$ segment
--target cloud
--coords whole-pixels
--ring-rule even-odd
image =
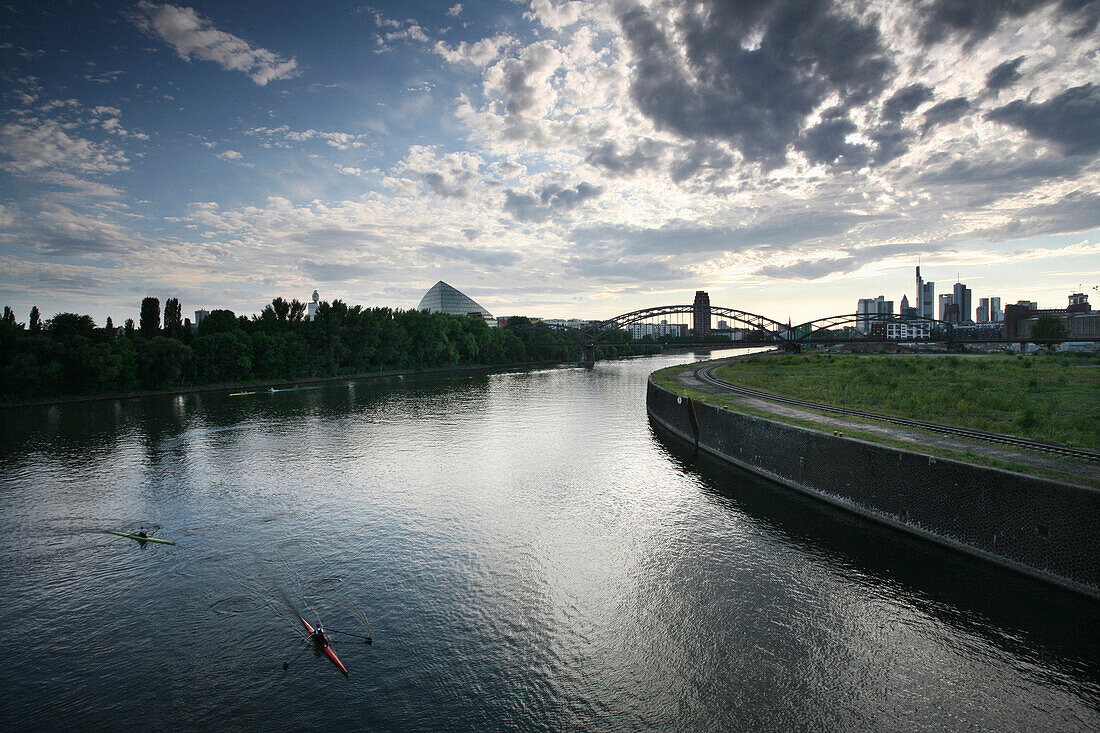
[[[804,122],[828,97],[839,97],[847,105],[858,105],[874,97],[886,85],[894,71],[876,27],[822,3],[800,3],[784,0],[762,0],[753,3],[731,4],[707,0],[694,3],[671,18],[659,18],[636,6],[622,12],[619,20],[636,62],[630,90],[636,104],[658,127],[693,140],[727,140],[747,159],[771,168],[784,164],[788,147],[800,136]]]
[[[432,262],[438,262],[440,259],[459,262],[466,262],[493,268],[512,266],[519,263],[522,259],[522,255],[516,251],[508,250],[491,250],[449,245],[431,245],[421,248],[421,252]]]
[[[568,211],[581,205],[585,202],[599,197],[604,188],[582,182],[571,188],[562,188],[554,186],[544,187],[537,195],[515,191],[511,189],[505,190],[505,200],[502,208],[519,221],[532,222],[540,222],[548,220],[555,212]]]
[[[1019,67],[1026,57],[1020,56],[1014,59],[1001,63],[989,72],[986,77],[986,90],[997,91],[1010,86],[1020,79],[1023,75],[1018,71]]]
[[[957,121],[971,108],[971,103],[964,97],[957,97],[939,103],[928,109],[924,115],[924,122],[921,129],[922,136],[936,126]]]
[[[75,211],[59,204],[50,204],[37,213],[33,223],[24,224],[35,247],[47,254],[61,256],[88,255],[115,253],[131,250],[140,245],[143,240],[132,232],[105,217],[95,217]]]
[[[882,116],[885,120],[897,122],[916,109],[925,102],[933,98],[934,94],[932,89],[921,83],[912,83],[898,90],[886,100],[883,106]]]
[[[493,61],[499,56],[502,49],[514,43],[516,39],[506,34],[499,34],[492,37],[482,39],[473,43],[462,41],[456,46],[451,46],[442,41],[438,41],[433,47],[433,51],[452,64],[466,64],[477,67],[484,67]]]
[[[463,5],[461,3],[457,3],[448,9],[447,16],[456,17],[460,15],[463,9]]]
[[[241,37],[216,29],[209,20],[201,17],[192,8],[156,4],[143,0],[135,6],[134,21],[138,27],[173,47],[181,59],[189,61],[193,58],[217,63],[224,69],[246,73],[257,85],[263,86],[270,82],[295,77],[299,72],[297,61],[292,57],[288,59],[264,48],[254,47]]]
[[[0,125],[0,156],[4,159],[0,166],[9,171],[31,176],[57,184],[75,188],[83,181],[82,177],[109,175],[128,169],[130,161],[123,151],[107,142],[98,142],[79,136],[76,131],[80,125],[50,119],[26,117],[21,120]]]
[[[926,7],[920,38],[926,44],[933,44],[944,40],[953,35],[959,36],[970,46],[990,36],[1005,20],[1022,18],[1045,6],[1057,5],[1059,12],[1076,18],[1080,23],[1076,36],[1095,30],[1100,9],[1092,2],[1076,0],[1017,0],[1011,3],[1000,0],[936,0]]]
[[[217,157],[226,160],[231,160],[235,161],[240,160],[244,157],[240,152],[233,150],[227,150],[217,154]]]
[[[1066,90],[1043,103],[1034,103],[1017,100],[987,113],[986,118],[1025,130],[1033,136],[1058,143],[1068,154],[1092,154],[1100,150],[1100,86],[1089,83]]]

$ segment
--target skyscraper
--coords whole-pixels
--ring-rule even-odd
[[[931,319],[935,318],[935,303],[934,282],[929,282],[925,283],[921,277],[919,265],[916,269],[916,308],[918,316]]]
[[[947,308],[954,304],[954,295],[946,293],[939,295],[939,313],[938,320],[945,321],[947,320]]]
[[[953,292],[953,303],[959,306],[958,310],[960,323],[973,322],[971,301],[972,291],[962,283],[958,282],[954,285]]]
[[[693,321],[695,336],[700,337],[709,335],[711,331],[711,315],[709,295],[706,291],[697,291],[693,305]]]
[[[990,298],[979,298],[979,304],[976,310],[975,319],[976,323],[986,323],[990,322]]]
[[[1004,314],[1001,305],[1001,297],[990,297],[990,322],[1002,322],[1004,319]]]

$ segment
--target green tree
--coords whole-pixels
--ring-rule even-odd
[[[17,326],[16,318],[13,310],[9,306],[5,306],[2,317],[0,318],[0,322],[15,329]]]
[[[135,332],[135,325],[133,319],[127,319],[124,323],[124,333],[127,338],[132,338]]]
[[[139,382],[144,389],[166,389],[180,385],[191,364],[192,354],[191,348],[183,344],[179,340],[162,336],[157,336],[150,339],[143,339],[138,342],[137,365],[137,373]]]
[[[252,345],[249,336],[238,330],[210,333],[196,337],[192,342],[196,371],[201,382],[212,382],[240,381],[249,378],[252,367]],[[200,326],[205,325],[209,315]]]
[[[273,299],[271,306],[279,322],[287,322],[292,304],[288,302],[280,296]]]
[[[212,310],[199,324],[198,329],[198,335],[203,336],[218,333],[227,333],[240,330],[240,323],[236,316],[232,311],[221,309]]]
[[[1062,319],[1052,314],[1043,314],[1036,320],[1031,329],[1031,338],[1047,341],[1051,347],[1055,346],[1061,341],[1067,339],[1070,335],[1070,331]]]
[[[178,299],[174,298],[170,298],[166,300],[164,310],[164,331],[166,336],[173,338],[179,338],[183,328],[182,310]]]
[[[77,337],[92,338],[96,328],[94,321],[90,316],[71,313],[59,313],[46,322],[46,332],[56,339],[63,340]]]
[[[152,297],[147,297],[142,300],[140,313],[139,328],[141,335],[151,338],[159,333],[161,326],[161,312],[159,299]]]
[[[40,312],[37,306],[33,306],[30,312],[28,324],[29,329],[32,333],[36,333],[40,331],[42,327]]]

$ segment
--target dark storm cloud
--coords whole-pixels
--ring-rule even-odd
[[[669,168],[669,173],[673,182],[679,183],[706,171],[710,171],[716,174],[723,174],[734,166],[734,159],[729,153],[715,145],[698,141],[685,150],[677,151],[676,155]]]
[[[657,126],[694,140],[727,140],[748,159],[772,168],[784,163],[789,146],[799,137],[805,118],[831,94],[840,97],[846,105],[859,105],[878,95],[895,69],[885,56],[877,28],[834,10],[829,3],[810,0],[743,0],[739,2],[696,1],[688,3],[677,18],[688,63],[681,63],[681,52],[643,8],[630,8],[620,13],[620,25],[638,60],[631,83],[631,93],[638,106]]]
[[[1090,83],[1069,89],[1045,102],[1036,104],[1017,100],[987,113],[986,118],[1026,130],[1031,136],[1059,143],[1067,154],[1092,154],[1100,150],[1100,87]]]
[[[604,188],[583,182],[572,188],[546,187],[540,191],[538,197],[532,194],[517,192],[511,189],[505,189],[504,210],[520,221],[535,222],[545,221],[556,211],[567,211],[576,207],[591,199],[598,198]]]
[[[824,114],[822,122],[808,129],[796,144],[796,148],[804,152],[811,163],[823,163],[845,167],[861,167],[871,160],[871,151],[867,146],[847,142],[845,137],[859,130],[843,110],[832,110]]]
[[[883,105],[882,116],[884,120],[897,122],[913,111],[923,103],[933,98],[933,90],[927,86],[919,83],[914,83],[900,89],[891,96]]]
[[[1021,64],[1025,59],[1024,55],[1011,60],[1007,61],[997,66],[988,73],[986,79],[986,87],[988,90],[995,91],[1002,89],[1011,85],[1021,78],[1022,74],[1018,70]]]
[[[1080,23],[1075,35],[1086,34],[1095,29],[1100,15],[1100,4],[1092,0],[936,0],[927,7],[920,34],[921,40],[927,44],[938,42],[953,34],[965,39],[967,44],[972,44],[985,38],[995,31],[1005,19],[1021,18],[1044,6],[1058,5],[1061,12],[1074,17]]]
[[[924,122],[921,129],[922,136],[935,126],[954,122],[961,118],[971,107],[969,100],[964,97],[957,97],[937,104],[928,109],[924,115]]]
[[[593,166],[601,168],[611,175],[629,177],[653,167],[660,161],[662,146],[654,141],[647,140],[629,151],[622,151],[614,141],[606,141],[590,151],[586,157],[586,162]]]

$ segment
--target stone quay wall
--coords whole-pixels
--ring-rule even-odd
[[[768,479],[869,518],[984,559],[1100,599],[1100,490],[911,452],[748,415],[699,402],[656,385],[651,378],[647,393],[647,412],[654,423],[688,443]]]

